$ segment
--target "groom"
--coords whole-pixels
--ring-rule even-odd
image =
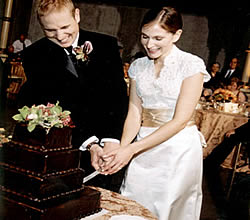
[[[124,120],[126,116],[127,108],[127,101],[126,84],[123,78],[123,70],[116,39],[110,36],[86,31],[79,29],[80,15],[79,9],[75,7],[71,0],[57,0],[53,1],[45,0],[40,0],[38,3],[37,15],[45,36],[24,50],[23,66],[27,77],[27,81],[20,92],[19,101],[19,105],[47,104],[47,102],[54,103],[59,102],[63,109],[71,111],[71,117],[76,127],[73,131],[72,143],[74,147],[79,148],[82,143],[87,140],[86,144],[98,143],[97,138],[113,138],[120,139]],[[112,179],[99,175],[99,178],[105,178],[105,180],[96,178],[95,183],[90,183],[99,186],[111,189],[110,184],[117,185],[118,183]],[[81,160],[81,165],[89,174],[94,170],[91,165],[89,152],[83,152]],[[113,146],[116,144],[108,141],[105,145]],[[71,46],[74,48],[78,46],[79,54]],[[80,58],[75,55],[82,55]]]

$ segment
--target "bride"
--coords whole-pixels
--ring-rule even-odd
[[[202,147],[198,130],[192,119],[195,107],[200,97],[204,80],[208,81],[210,77],[206,70],[205,64],[201,58],[181,50],[174,45],[182,35],[182,18],[178,11],[171,7],[150,10],[145,16],[141,28],[141,42],[148,56],[134,60],[129,69],[130,85],[130,97],[128,114],[124,126],[120,145],[115,149],[103,152],[102,157],[107,162],[102,166],[103,174],[113,174],[129,163],[121,189],[121,194],[135,200],[150,210],[161,220],[185,220],[190,219],[199,220],[202,198],[202,191],[201,187],[202,177]],[[96,161],[91,163],[96,166]]]

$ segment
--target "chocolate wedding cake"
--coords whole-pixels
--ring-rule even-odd
[[[96,212],[100,211],[100,193],[97,191],[83,185],[84,170],[79,167],[80,150],[72,148],[71,141],[71,127],[58,128],[54,127],[50,128],[48,133],[44,127],[36,126],[32,132],[27,131],[27,124],[23,123],[17,123],[14,131],[12,140],[4,144],[0,149],[0,219],[9,220],[20,219],[24,220],[28,219],[41,220],[55,219],[66,220],[78,219]]]

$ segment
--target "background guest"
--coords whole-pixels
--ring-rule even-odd
[[[20,34],[19,39],[15,40],[12,45],[13,45],[14,49],[14,53],[16,53],[18,57],[20,57],[21,60],[22,56],[22,51],[27,47],[32,44],[31,40],[27,38],[25,34],[21,33],[23,34]]]
[[[221,66],[219,62],[213,62],[210,67],[208,71],[209,75],[210,73],[211,79],[209,81],[204,83],[203,87],[207,89],[211,89],[213,91],[218,88],[221,87],[220,72],[220,68]]]
[[[241,80],[242,76],[242,70],[240,70],[239,65],[239,59],[237,57],[233,57],[230,61],[229,65],[222,69],[221,74],[220,74],[222,82],[224,82],[224,84],[228,84],[230,80],[232,77],[236,77]]]
[[[220,87],[223,87],[223,84],[220,78],[220,64],[219,62],[215,62],[213,63],[212,63],[208,71],[211,77],[209,81],[204,83],[203,85],[203,89],[201,99],[203,101],[210,101],[210,99],[214,91]]]
[[[247,97],[244,93],[240,91],[241,85],[240,81],[237,77],[233,77],[230,79],[230,83],[227,87],[237,98],[237,102],[240,103],[246,102],[247,101]]]
[[[212,98],[213,93],[212,89],[208,88],[204,88],[202,92],[202,94],[200,98],[200,101],[205,102],[210,102]]]

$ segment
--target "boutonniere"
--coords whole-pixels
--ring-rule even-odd
[[[86,42],[82,45],[74,48],[74,52],[76,53],[76,57],[77,61],[87,62],[89,61],[89,57],[88,55],[93,51],[93,47],[91,42],[89,41],[84,41]]]

